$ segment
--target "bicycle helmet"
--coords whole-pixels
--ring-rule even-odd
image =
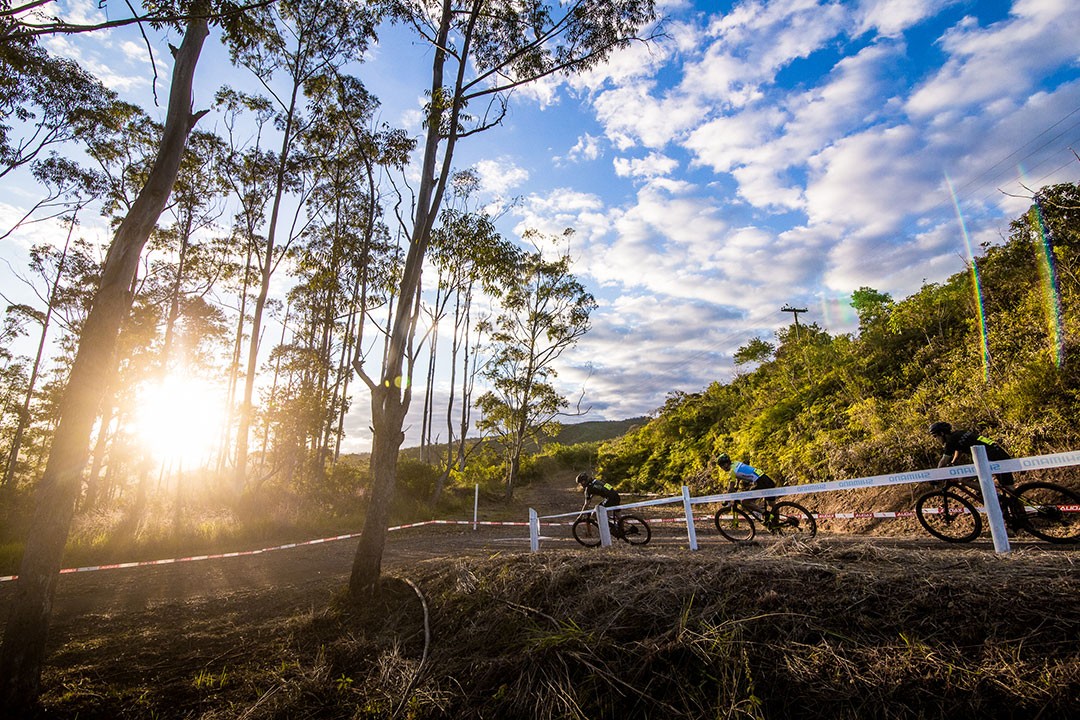
[[[577,483],[583,486],[588,484],[590,481],[589,475],[584,472],[577,474],[576,479]]]
[[[715,458],[718,465],[730,465],[731,461],[730,457],[725,453],[721,453]]]
[[[929,426],[928,430],[931,435],[938,436],[945,436],[952,432],[951,424],[944,422],[934,422]]]

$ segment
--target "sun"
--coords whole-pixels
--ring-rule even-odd
[[[191,468],[206,463],[219,440],[225,409],[224,390],[203,380],[183,374],[174,374],[140,387],[135,415],[135,433],[148,450],[161,461],[170,461]]]

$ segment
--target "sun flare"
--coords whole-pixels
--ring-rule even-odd
[[[136,414],[136,432],[141,441],[154,456],[163,461],[178,462],[190,467],[206,462],[218,439],[225,410],[222,390],[202,380],[183,375],[170,375],[161,381],[146,385],[140,389]]]

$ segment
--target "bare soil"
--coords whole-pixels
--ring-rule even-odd
[[[356,606],[343,596],[356,542],[344,540],[239,557],[70,574],[61,577],[53,618],[41,716],[51,718],[603,718],[652,717],[863,718],[1063,718],[1080,716],[1080,549],[1015,539],[1009,555],[995,555],[989,537],[959,548],[928,539],[906,521],[829,521],[817,539],[806,544],[766,539],[736,546],[701,526],[699,552],[688,551],[685,528],[648,507],[655,538],[647,547],[587,550],[572,542],[568,525],[544,525],[540,553],[530,553],[526,526],[427,526],[391,532],[384,560],[383,596]],[[485,502],[481,520],[526,522],[528,506],[546,514],[576,510],[582,501],[570,475],[521,489],[512,503]],[[910,503],[904,489],[887,494],[802,498],[817,511],[885,509]],[[5,618],[15,584],[0,583],[0,610]]]

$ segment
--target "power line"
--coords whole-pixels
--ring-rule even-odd
[[[979,179],[988,174],[1001,165],[1009,161],[1017,154],[1075,114],[1080,113],[1080,107],[1077,107],[1008,155],[1004,157],[957,189],[958,194],[965,192],[968,187],[976,183]],[[1080,124],[1079,120],[1020,159],[1018,163],[1031,156]]]

